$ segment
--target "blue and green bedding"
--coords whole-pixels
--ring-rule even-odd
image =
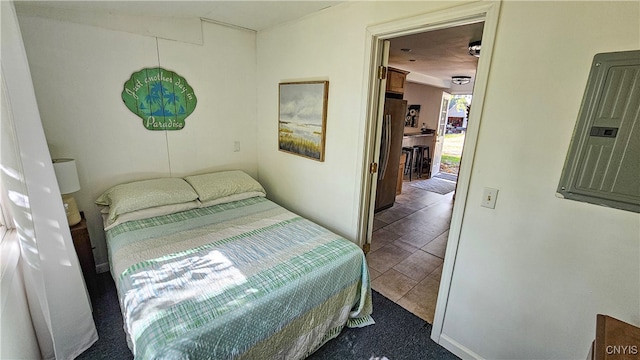
[[[182,358],[186,359],[271,358],[301,359],[305,357],[339,333],[344,326],[356,327],[371,324],[371,297],[367,267],[363,252],[356,245],[262,197],[249,199],[140,220],[121,223],[106,232],[112,274],[116,282],[128,343],[136,359]]]

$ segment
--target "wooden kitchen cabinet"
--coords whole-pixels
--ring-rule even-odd
[[[407,155],[404,152],[401,156],[400,161],[398,173],[398,178],[396,191],[396,195],[400,195],[402,191],[403,180],[405,164],[406,164]]]
[[[387,77],[386,92],[398,94],[404,94],[404,90],[406,79],[406,75],[410,72],[402,70],[389,67],[387,71]]]
[[[97,284],[96,281],[96,269],[92,246],[90,240],[85,218],[83,217],[79,223],[70,228],[74,246],[84,278],[86,286],[90,294],[94,293]]]

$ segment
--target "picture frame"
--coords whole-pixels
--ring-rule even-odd
[[[418,105],[409,105],[407,109],[407,112],[405,120],[405,127],[418,127],[419,116],[421,105],[417,104]]]
[[[303,81],[299,82],[284,82],[279,84],[278,131],[278,150],[322,162],[323,163],[325,154],[326,126],[329,81]]]

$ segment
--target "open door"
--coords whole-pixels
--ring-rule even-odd
[[[379,64],[388,64],[381,62],[383,40],[406,35],[464,25],[484,20],[484,27],[482,37],[482,55],[478,62],[474,87],[474,109],[471,113],[465,137],[465,160],[460,169],[456,200],[451,218],[448,238],[431,334],[431,339],[462,358],[478,358],[477,354],[472,353],[443,333],[444,321],[447,308],[462,226],[475,150],[477,144],[483,106],[501,2],[490,2],[480,1],[372,26],[367,28],[367,51],[371,56],[365,58],[365,67],[368,80],[365,133],[362,168],[361,202],[359,207],[358,242],[367,251],[371,240],[373,225],[373,199],[375,199],[375,183],[371,165],[379,159],[381,131],[380,126],[380,110],[384,85],[380,84],[377,76]],[[444,125],[438,135],[444,137],[447,114],[442,115]],[[448,107],[449,100],[447,98],[444,109]]]
[[[442,152],[447,123],[449,103],[451,99],[451,94],[444,92],[443,93],[436,134],[434,148],[434,152],[432,164],[432,169],[431,174],[433,176],[440,172]]]
[[[376,44],[377,48],[375,51],[380,60],[381,65],[377,70],[377,88],[372,99],[377,105],[376,109],[371,109],[371,114],[376,114],[375,127],[375,137],[376,141],[372,148],[364,150],[372,155],[371,159],[380,159],[382,132],[384,117],[385,94],[387,81],[386,76],[386,71],[388,67],[389,58],[390,40],[383,40]],[[367,209],[366,214],[366,229],[361,229],[366,231],[365,241],[362,246],[365,254],[369,252],[373,228],[374,213],[377,188],[378,170],[379,162],[373,162],[369,164],[369,170],[368,177],[365,181],[365,195]],[[366,188],[369,187],[368,192]]]

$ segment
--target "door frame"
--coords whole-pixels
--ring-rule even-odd
[[[433,146],[432,166],[431,171],[431,176],[437,175],[440,171],[442,152],[443,147],[444,143],[444,137],[446,133],[446,128],[448,117],[448,111],[452,95],[444,90],[442,94],[441,107],[439,113],[438,121],[435,134],[435,140]],[[443,111],[445,112],[444,117],[443,116]]]
[[[484,21],[482,41],[482,54],[478,62],[474,90],[474,110],[470,115],[471,122],[467,130],[465,142],[465,161],[461,165],[455,203],[453,209],[448,241],[432,330],[431,338],[461,358],[473,358],[477,356],[448,336],[443,331],[446,312],[465,209],[474,159],[482,116],[491,60],[499,15],[501,1],[482,1],[372,26],[367,28],[365,51],[365,78],[368,82],[365,90],[367,99],[364,149],[362,169],[362,181],[360,197],[358,231],[358,241],[367,251],[371,242],[373,223],[375,188],[372,184],[376,174],[370,171],[370,164],[375,163],[379,154],[380,143],[379,130],[381,125],[378,116],[381,93],[379,89],[378,68],[382,63],[383,41],[397,37]]]

